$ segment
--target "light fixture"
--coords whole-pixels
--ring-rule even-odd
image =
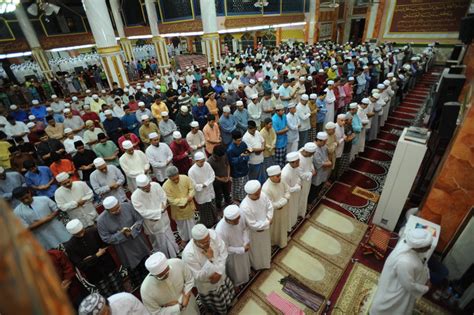
[[[254,2],[254,6],[257,8],[262,8],[268,6],[269,2],[264,0],[258,0],[255,4]]]
[[[15,11],[16,7],[20,2],[20,0],[0,0],[0,14],[10,13],[11,12]]]
[[[44,12],[46,16],[49,16],[53,14],[53,13],[58,14],[59,10],[60,11],[61,7],[44,1],[45,0],[37,0],[37,2],[30,5],[27,9],[27,11],[30,15],[37,16],[39,12]]]

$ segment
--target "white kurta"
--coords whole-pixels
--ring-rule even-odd
[[[366,135],[367,127],[370,121],[369,120],[367,116],[367,109],[368,108],[364,109],[359,106],[358,109],[357,114],[359,117],[362,123],[362,128],[360,134],[359,133],[359,138],[357,146],[358,146],[358,151],[355,152],[364,152],[365,146]]]
[[[137,212],[144,218],[145,232],[150,236],[154,250],[163,252],[168,258],[172,258],[176,257],[179,250],[170,226],[170,222],[168,214],[166,210],[167,204],[167,199],[166,194],[159,184],[154,182],[151,182],[150,192],[146,192],[140,189],[135,190],[132,195],[131,198],[132,203]]]
[[[256,123],[257,127],[258,128],[259,128],[261,123],[262,109],[262,108],[259,102],[256,104],[250,101],[248,105],[247,104],[247,108],[249,116],[249,120],[253,120]]]
[[[55,200],[59,208],[63,211],[67,212],[71,219],[79,219],[85,227],[93,225],[98,215],[93,203],[93,192],[85,182],[79,181],[74,181],[71,188],[69,189],[63,186],[59,187],[55,192]],[[82,206],[78,206],[77,201],[82,200],[86,202]]]
[[[210,246],[213,251],[213,257],[210,261],[202,251],[204,251],[195,245],[194,240],[191,240],[186,246],[182,253],[182,259],[192,272],[198,292],[205,295],[214,290],[218,289],[223,284],[226,277],[226,267],[225,267],[228,254],[226,248],[224,241],[218,237],[214,230],[209,230],[210,238]],[[209,277],[216,272],[222,276],[218,282],[213,284],[210,281]]]
[[[164,306],[167,304],[174,301],[182,302],[183,296],[191,291],[194,285],[194,279],[191,271],[182,260],[173,258],[166,261],[170,269],[168,276],[165,280],[158,280],[150,274],[145,278],[141,286],[140,291],[141,297],[144,304],[151,314],[162,315],[176,315],[174,314],[188,315],[199,314],[199,309],[196,303],[196,300],[192,292],[187,307],[181,311],[178,303],[172,306]]]
[[[150,313],[140,301],[133,294],[125,292],[121,292],[108,297],[108,300],[110,308],[110,313],[114,315],[150,315]]]
[[[280,183],[273,183],[269,177],[263,185],[262,190],[271,200],[274,211],[273,220],[270,228],[271,240],[271,244],[283,248],[287,246],[288,239],[287,232],[289,223],[288,210],[288,202],[291,196],[288,185],[284,181],[280,181]]]
[[[192,150],[192,155],[194,158],[194,153],[201,152],[205,154],[205,138],[203,132],[199,129],[195,135],[191,130],[186,136],[186,141],[191,148]]]
[[[228,275],[236,287],[248,282],[250,273],[250,259],[249,252],[245,250],[245,246],[250,243],[249,231],[242,215],[241,215],[239,223],[236,225],[232,225],[226,222],[225,217],[216,225],[216,233],[224,242],[226,246],[228,254],[226,265],[226,270]]]
[[[370,311],[370,315],[395,315],[412,314],[416,299],[428,292],[429,288],[426,284],[429,278],[429,272],[428,268],[418,253],[413,250],[405,243],[401,240],[397,245],[393,252],[387,258],[378,283],[378,287],[374,297]]]
[[[256,270],[265,269],[269,269],[271,262],[271,245],[270,222],[273,218],[273,207],[271,201],[263,191],[258,200],[253,200],[246,196],[240,205],[240,208],[245,217],[246,223],[250,230],[250,259],[252,267]]]
[[[256,130],[253,136],[247,131],[243,136],[242,141],[246,144],[248,148],[256,149],[260,149],[264,148],[264,145],[265,141],[258,130]],[[263,163],[264,159],[263,152],[260,152],[260,154],[251,153],[249,157],[249,159],[248,163],[253,165],[257,165]]]
[[[296,113],[299,119],[300,125],[299,131],[306,131],[310,129],[311,127],[310,121],[311,111],[308,105],[304,105],[300,103],[296,106]]]
[[[214,171],[208,162],[204,162],[204,165],[201,167],[195,164],[189,169],[188,174],[192,181],[194,185],[195,192],[195,199],[198,204],[202,204],[210,202],[215,198],[215,194],[214,190],[213,183],[215,179],[215,175]]]
[[[149,162],[146,156],[143,152],[139,150],[135,150],[132,154],[125,153],[120,157],[119,162],[122,169],[127,177],[127,182],[130,191],[134,191],[137,188],[135,180],[138,175],[145,174],[149,170],[150,166]]]
[[[345,142],[344,139],[345,136],[344,127],[339,125],[340,124],[336,124],[336,131],[335,129],[336,140],[338,143],[335,153],[336,154],[336,158],[338,158],[342,157]]]
[[[173,154],[169,146],[165,143],[160,143],[159,146],[149,145],[145,152],[147,158],[149,162],[152,167],[154,174],[156,178],[159,182],[163,182],[167,178],[165,172],[167,167],[172,165]]]
[[[299,154],[300,158],[300,162],[299,167],[301,183],[301,190],[299,199],[298,210],[298,216],[303,217],[306,215],[307,209],[308,197],[311,186],[311,181],[313,176],[314,168],[313,161],[313,157],[304,157],[301,153],[301,149]]]
[[[301,183],[300,172],[298,168],[293,168],[288,162],[282,170],[281,179],[289,186],[289,190],[291,194],[288,207],[288,232],[290,232],[296,223],[298,218],[299,208],[299,201],[301,189]]]
[[[326,125],[326,123],[331,121],[332,122],[334,121],[335,109],[335,104],[336,98],[333,90],[328,89],[325,99],[325,100],[327,111],[324,122],[324,125]]]

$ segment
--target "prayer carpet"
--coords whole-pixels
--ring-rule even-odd
[[[384,131],[378,133],[378,139],[390,141],[397,142],[399,138],[400,137],[392,133],[382,132]]]
[[[354,170],[348,169],[337,181],[347,184],[351,186],[359,186],[365,189],[373,190],[377,189],[379,185],[378,184],[375,180],[361,173]]]
[[[370,173],[376,175],[384,175],[388,172],[385,168],[380,165],[363,158],[356,158],[350,165],[350,169],[353,169],[361,172]]]
[[[410,115],[406,113],[395,111],[389,116],[391,117],[399,119],[407,119],[412,120],[416,118],[415,116],[411,115]]]
[[[399,119],[392,118],[388,118],[386,122],[387,123],[401,126],[406,127],[411,125],[411,123],[407,121]]]
[[[389,155],[380,151],[374,149],[368,148],[366,148],[363,152],[358,155],[361,157],[368,158],[368,159],[380,161],[391,161],[392,159],[393,158]]]
[[[417,114],[418,112],[418,110],[414,109],[401,107],[397,107],[396,112],[400,113],[413,114]]]
[[[261,298],[253,293],[252,291],[248,290],[241,296],[240,296],[238,301],[228,314],[234,315],[237,314],[247,315],[250,314],[255,315],[278,314],[280,313],[273,309],[269,304],[267,304],[266,300],[261,300]],[[288,296],[284,296],[285,299]]]
[[[390,143],[382,140],[376,139],[377,140],[373,140],[366,143],[366,146],[370,146],[369,147],[381,150],[391,151],[395,151],[396,147],[396,145]]]
[[[373,202],[376,203],[379,201],[380,195],[376,193],[370,191],[366,189],[357,186],[353,189],[352,193],[355,195]]]
[[[325,197],[334,201],[360,208],[368,206],[368,201],[352,194],[352,187],[336,181],[326,194]]]

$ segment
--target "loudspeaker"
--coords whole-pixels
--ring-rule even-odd
[[[450,139],[452,136],[456,127],[457,120],[459,112],[461,105],[459,102],[447,102],[442,106],[441,113],[438,130],[438,134],[440,139]]]
[[[472,40],[474,36],[474,15],[469,15],[461,19],[461,24],[459,34],[459,39],[464,43],[467,45],[471,44]]]

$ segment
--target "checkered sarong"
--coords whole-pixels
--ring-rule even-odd
[[[307,141],[315,141],[316,139],[317,132],[317,128],[315,127],[316,128],[311,128],[309,131],[309,137],[308,135],[309,140]]]
[[[96,286],[98,290],[104,297],[108,297],[116,293],[122,292],[124,290],[123,288],[122,279],[117,271],[113,271],[96,284]]]
[[[248,180],[248,175],[245,176],[237,178],[232,178],[232,196],[234,200],[241,201],[245,198],[246,194],[244,188],[245,185]]]
[[[336,175],[338,179],[348,168],[350,163],[350,152],[347,153],[343,153],[340,159],[340,163],[339,168]]]
[[[203,305],[207,308],[207,310],[214,314],[227,314],[228,310],[232,306],[232,302],[235,295],[234,287],[230,279],[225,275],[221,275],[225,278],[222,284],[215,290],[211,291],[206,294],[199,294]]]
[[[217,222],[218,221],[217,216],[217,212],[216,207],[214,204],[214,199],[213,201],[201,204],[197,204],[197,208],[199,212],[199,218],[200,216],[199,223],[205,224],[204,225],[208,228],[212,228]]]
[[[282,147],[284,148],[276,148],[275,151],[275,164],[280,166],[282,168],[284,167],[286,163],[286,147]]]

